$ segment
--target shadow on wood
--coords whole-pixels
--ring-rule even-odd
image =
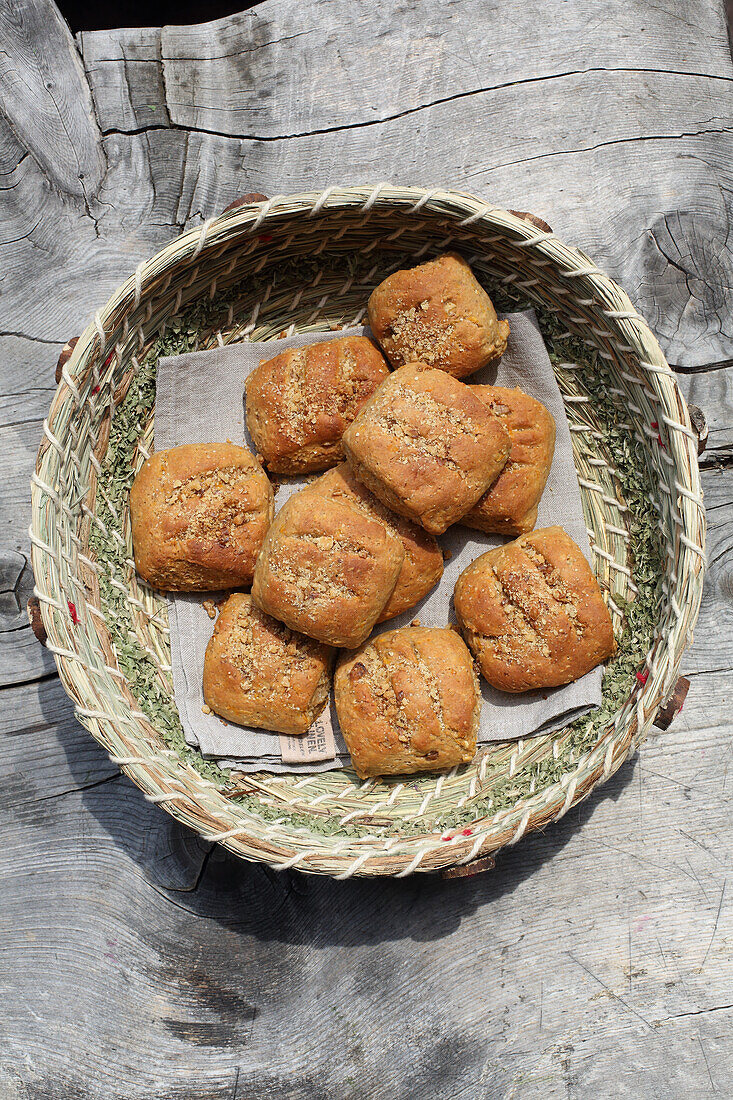
[[[414,875],[407,879],[353,879],[343,882],[293,871],[275,872],[264,865],[242,861],[220,846],[212,846],[148,801],[127,778],[83,790],[89,770],[88,760],[77,770],[78,746],[67,753],[69,770],[78,777],[83,802],[114,846],[138,865],[149,885],[194,919],[214,919],[228,931],[245,933],[262,942],[301,945],[320,943],[343,947],[361,944],[384,944],[397,940],[430,941],[449,935],[467,914],[512,891],[543,864],[552,860],[591,816],[598,798],[617,798],[634,777],[635,761],[627,762],[605,786],[545,832],[526,836],[515,849],[504,849],[497,855],[495,869],[484,875],[447,881],[436,875]],[[58,709],[48,715],[49,723],[59,724]],[[67,734],[59,727],[61,743]]]

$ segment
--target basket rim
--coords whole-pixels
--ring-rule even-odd
[[[685,401],[654,335],[622,289],[581,251],[513,214],[463,191],[380,186],[330,187],[322,191],[306,191],[237,207],[184,233],[140,265],[95,314],[65,364],[45,422],[32,485],[31,559],[43,621],[63,686],[75,704],[76,716],[146,796],[208,839],[219,841],[240,857],[260,859],[278,870],[293,866],[342,878],[358,875],[390,874],[400,878],[417,870],[434,870],[471,862],[560,817],[616,771],[644,736],[675,681],[681,657],[699,609],[704,568],[705,519],[700,488],[696,443]],[[484,224],[511,236],[513,245],[537,252],[589,294],[637,357],[647,385],[659,398],[678,490],[679,530],[681,563],[675,583],[684,592],[688,628],[678,637],[664,639],[666,666],[636,691],[634,711],[621,735],[603,736],[560,780],[494,816],[507,822],[499,841],[480,831],[447,845],[434,834],[402,838],[387,852],[366,850],[352,837],[338,849],[321,846],[287,855],[288,832],[263,831],[254,836],[248,828],[219,831],[209,809],[204,812],[193,797],[196,788],[218,788],[188,767],[170,750],[148,756],[115,753],[111,714],[85,708],[68,667],[85,658],[58,620],[64,609],[63,591],[46,583],[58,563],[57,542],[63,543],[66,519],[52,476],[52,461],[68,461],[68,451],[53,429],[62,409],[81,406],[81,387],[88,368],[102,363],[114,350],[120,315],[139,306],[146,292],[174,262],[193,262],[233,240],[294,217],[326,218],[338,211],[361,210],[366,216],[379,209],[403,211],[406,215],[439,214],[461,226]],[[45,534],[40,518],[50,503],[52,540]],[[109,676],[125,681],[118,669],[107,666]]]

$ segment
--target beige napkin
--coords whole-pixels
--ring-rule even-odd
[[[158,365],[155,422],[155,448],[160,449],[184,443],[225,441],[242,442],[254,450],[244,425],[243,380],[262,358],[269,358],[289,347],[345,335],[369,334],[361,327],[335,333],[329,330],[263,343],[239,343],[203,352],[161,359]],[[306,759],[284,763],[278,734],[240,727],[203,712],[202,673],[204,651],[214,625],[201,605],[206,595],[174,596],[169,601],[173,677],[176,701],[187,742],[208,755],[242,771],[308,772],[340,767],[349,761],[332,702],[330,712],[336,754],[329,757],[328,720],[313,731],[312,752]],[[512,331],[502,360],[471,377],[470,382],[520,387],[544,403],[555,418],[557,430],[555,456],[539,511],[538,526],[562,525],[592,562],[562,397],[533,312],[506,315]],[[558,728],[601,701],[602,668],[597,668],[572,685],[514,696],[494,690],[482,680],[483,703],[478,743],[518,739],[538,731]],[[451,553],[441,582],[418,606],[377,628],[382,631],[409,624],[417,616],[423,626],[444,626],[454,619],[452,596],[455,581],[464,568],[481,553],[507,540],[455,525],[439,541]],[[277,490],[276,509],[305,482],[295,478]]]

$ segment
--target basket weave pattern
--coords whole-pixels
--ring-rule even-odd
[[[700,603],[704,562],[704,514],[698,476],[696,441],[684,402],[655,339],[622,290],[581,253],[505,211],[461,193],[386,187],[331,189],[240,207],[185,234],[139,268],[96,315],[69,358],[47,419],[32,486],[32,561],[49,644],[79,719],[151,801],[160,803],[177,818],[243,857],[345,878],[355,874],[403,875],[471,862],[558,818],[616,770],[647,732],[659,706],[670,694]],[[173,707],[165,604],[134,575],[127,513],[105,491],[105,463],[111,426],[160,334],[174,329],[192,303],[225,301],[215,327],[197,333],[195,347],[359,323],[370,291],[391,269],[448,248],[461,250],[481,279],[538,306],[604,373],[604,401],[613,406],[615,430],[632,450],[665,559],[654,578],[658,593],[649,647],[639,660],[644,669],[606,723],[577,749],[568,730],[481,751],[473,764],[446,774],[379,783],[339,771],[303,777],[283,775],[225,776],[216,769],[195,767],[151,720],[120,668],[119,644],[99,585],[111,585],[130,613],[135,645],[154,670],[160,690]],[[586,365],[555,362],[573,436],[574,452],[598,577],[619,632],[641,585],[631,534],[630,514]],[[135,430],[129,477],[149,454],[153,418],[141,414]],[[94,554],[89,537],[115,542],[121,567]],[[492,794],[500,785],[505,797],[492,814]]]

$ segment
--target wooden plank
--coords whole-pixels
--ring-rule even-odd
[[[132,131],[153,126],[157,127],[171,125],[166,103],[161,58],[161,28],[114,29],[102,34],[83,32],[76,37],[94,99],[96,115],[102,133],[114,130]]]
[[[56,8],[44,0],[22,0],[0,7],[0,39],[4,42],[0,58],[0,91],[3,112],[19,142],[36,160],[52,185],[61,191],[89,202],[95,196],[105,169],[98,128],[94,119],[88,85],[68,27]]]
[[[28,625],[26,605],[34,586],[28,537],[30,518],[30,478],[41,433],[41,426],[55,388],[52,371],[62,346],[11,336],[0,336],[3,391],[0,395],[0,445],[3,455],[3,492],[0,496],[0,685],[23,682],[51,674],[56,669],[52,656],[38,644]]]
[[[43,804],[63,797],[68,793],[85,789],[120,775],[118,767],[114,765],[75,718],[72,704],[56,676],[26,686],[2,690],[3,705],[0,709],[0,735],[4,747],[5,771],[5,808],[7,812],[39,825],[53,812],[53,807],[44,808]]]
[[[84,33],[79,40],[92,101],[52,4],[26,0],[0,18],[0,48],[12,18],[18,26],[0,69],[11,84],[31,72],[38,120],[51,119],[48,136],[33,118],[16,131],[0,116],[0,262],[0,444],[6,461],[0,532],[0,673],[21,683],[0,689],[0,833],[0,1096],[57,1100],[240,1100],[244,1097],[495,1098],[724,1096],[731,1075],[730,716],[733,658],[731,605],[730,368],[683,376],[683,391],[708,412],[712,437],[703,481],[709,512],[709,578],[695,641],[682,666],[693,682],[683,713],[604,788],[552,828],[499,855],[497,871],[474,880],[340,883],[272,873],[210,848],[141,796],[77,723],[48,656],[23,627],[15,593],[27,587],[28,482],[57,351],[137,264],[181,229],[217,212],[242,191],[277,192],[383,178],[471,189],[502,205],[534,209],[619,278],[654,325],[671,360],[688,371],[730,359],[730,95],[733,73],[719,6],[711,1],[589,3],[580,15],[570,4],[480,6],[476,0],[414,6],[270,0],[251,13],[196,27]],[[98,186],[58,185],[72,171],[59,123],[73,108],[89,118],[78,148],[105,158]],[[43,88],[45,70],[67,90]]]
[[[165,30],[160,61],[152,59],[149,33],[132,43],[107,42],[102,32],[82,38],[98,111],[106,112],[107,88],[117,103],[120,74],[151,67],[169,73],[165,53],[168,38],[188,71],[198,117],[176,116],[167,74],[158,91],[168,90],[168,108],[185,141],[185,170],[180,178],[155,153],[160,140],[169,148],[172,134],[153,122],[146,132],[154,194],[164,194],[171,183],[182,198],[167,216],[178,225],[199,221],[246,189],[275,193],[299,188],[305,178],[323,185],[343,181],[343,163],[354,181],[373,179],[374,149],[378,146],[382,178],[403,179],[407,155],[411,169],[408,182],[439,183],[483,194],[500,205],[529,207],[546,216],[559,234],[582,247],[623,284],[657,332],[673,363],[689,367],[726,357],[729,342],[717,318],[729,311],[730,256],[726,232],[731,137],[724,130],[724,104],[731,102],[732,71],[721,25],[707,62],[695,51],[686,76],[669,66],[630,74],[631,58],[624,71],[577,71],[557,64],[548,75],[539,74],[528,83],[470,81],[471,66],[458,64],[449,48],[434,63],[441,88],[459,71],[468,82],[443,102],[427,96],[415,99],[414,112],[330,132],[325,118],[312,130],[265,129],[264,116],[275,126],[280,117],[261,90],[268,81],[239,82],[235,96],[249,98],[245,105],[229,104],[224,93],[232,87],[226,58],[235,57],[235,28],[243,25],[239,45],[244,52],[253,48],[244,31],[264,40],[248,16],[195,28]],[[325,27],[320,35],[303,32],[299,55],[317,87],[334,85],[329,63],[329,34]],[[146,154],[142,135],[111,135],[118,143],[105,149],[119,179],[137,178],[130,166]],[[311,102],[302,95],[302,76],[297,67],[282,74],[284,103]],[[463,47],[486,59],[486,24],[479,19]],[[491,133],[491,157],[474,160],[488,117],[503,120]],[[150,100],[150,78],[131,108],[137,128]],[[392,67],[382,79],[396,97],[406,93]],[[211,124],[201,103],[209,94],[216,99],[217,127]],[[121,70],[112,59],[135,49],[142,57]],[[521,53],[521,27],[508,30],[508,44]],[[148,182],[142,177],[143,194],[128,195],[130,202],[147,203]],[[258,111],[256,128],[244,123]],[[549,46],[562,49],[560,34]],[[108,219],[102,233],[115,229]]]
[[[16,183],[7,221],[15,243],[0,248],[10,270],[24,276],[10,280],[4,308],[5,330],[62,342],[80,329],[94,308],[147,256],[186,224],[195,224],[247,189],[273,193],[302,186],[303,172],[324,185],[342,176],[324,139],[307,139],[262,145],[165,129],[154,135],[113,135],[104,140],[111,171],[100,195],[104,211],[95,221],[82,212],[73,217],[60,201],[40,201],[42,182],[31,163]],[[696,137],[614,145],[596,151],[551,155],[523,167],[468,169],[471,153],[467,142],[415,152],[414,182],[442,179],[447,185],[472,188],[502,205],[527,205],[547,216],[563,237],[584,247],[602,266],[619,279],[649,319],[672,363],[695,365],[724,358],[729,344],[717,318],[728,302],[715,303],[710,290],[693,309],[685,276],[659,252],[657,236],[670,251],[663,215],[652,213],[664,209],[670,169],[681,158],[692,158],[693,168],[675,183],[681,205],[697,211],[668,224],[679,227],[680,250],[685,249],[685,224],[704,215],[713,227],[726,224],[721,190],[730,186],[730,167],[721,163],[732,138],[719,135],[721,166],[717,176],[705,166],[714,137],[705,133]],[[355,180],[368,178],[373,156],[373,143],[362,129],[343,135],[339,151]],[[385,175],[400,175],[403,145],[410,140],[405,122],[384,124]],[[716,227],[707,238],[696,236],[699,283],[708,267],[731,262],[723,236],[715,238]],[[557,176],[569,180],[571,175],[604,181],[593,204],[579,202],[578,186],[557,190]],[[43,311],[28,300],[27,285],[37,288]],[[477,128],[484,115],[477,104],[474,116]],[[31,248],[21,240],[30,234]]]
[[[8,713],[22,716],[15,756],[0,758],[3,788],[22,760],[29,795],[0,809],[3,836],[2,952],[14,965],[3,969],[0,1064],[7,1074],[22,1066],[22,1080],[38,1095],[108,1098],[353,1095],[366,1098],[432,1096],[563,1096],[570,1080],[577,1096],[706,1096],[710,1077],[723,1095],[730,1070],[731,903],[725,887],[731,854],[729,835],[721,829],[730,805],[728,712],[713,701],[733,691],[732,675],[697,680],[678,725],[645,746],[639,759],[560,823],[499,856],[496,872],[476,880],[336,883],[268,873],[216,850],[210,856],[125,780],[108,779],[106,757],[61,717],[66,701],[57,688],[11,689]]]
[[[161,51],[169,113],[175,125],[238,136],[256,135],[264,139],[369,125],[468,95],[514,86],[529,106],[538,95],[552,94],[550,82],[572,74],[592,72],[597,84],[615,71],[625,74],[627,88],[655,72],[694,73],[730,79],[730,55],[722,21],[714,6],[668,0],[656,7],[653,25],[647,20],[648,10],[641,4],[614,5],[612,22],[607,5],[595,0],[583,7],[584,33],[578,33],[578,13],[572,6],[556,2],[542,12],[540,32],[537,9],[514,4],[509,19],[499,5],[476,0],[429,0],[421,5],[419,19],[411,6],[388,3],[330,2],[306,5],[290,1],[259,4],[255,10],[203,25],[163,27]],[[492,128],[491,141],[505,128],[521,143],[525,135],[496,111],[502,126]],[[571,136],[583,112],[576,110],[564,133]],[[540,116],[543,126],[553,121],[550,107]],[[461,117],[462,104],[453,104],[453,118]],[[616,100],[604,121],[619,107]],[[303,90],[315,88],[318,94],[303,94]],[[606,34],[592,33],[603,24]],[[537,50],[539,30],[543,48]]]
[[[688,367],[725,358],[729,341],[717,318],[730,312],[725,194],[730,190],[731,139],[719,122],[731,97],[731,68],[711,30],[710,77],[695,74],[694,58],[687,77],[668,71],[555,73],[531,83],[489,87],[446,102],[416,101],[416,114],[353,129],[259,142],[158,126],[133,136],[110,133],[103,144],[109,170],[94,209],[69,212],[68,203],[43,193],[43,177],[29,165],[14,184],[4,256],[11,271],[23,269],[24,280],[12,279],[5,305],[8,329],[64,341],[100,301],[146,256],[183,225],[199,222],[244,190],[282,191],[342,181],[344,163],[354,181],[373,178],[375,142],[383,178],[404,178],[409,159],[409,182],[439,183],[479,192],[499,204],[537,209],[568,240],[579,244],[620,280],[650,320],[672,362]],[[129,56],[127,74],[161,66],[153,57],[155,35],[131,32],[108,39],[100,32],[82,38],[99,113],[110,113],[104,89],[137,126],[148,104],[163,112],[162,82],[153,95],[150,77],[139,87],[131,75],[126,100],[104,57]],[[311,87],[329,83],[324,65],[324,32],[299,38],[299,49],[313,70]],[[210,24],[195,33],[210,36],[209,53],[218,59],[222,34],[230,46],[235,31]],[[444,53],[435,77],[450,87],[450,73],[471,71]],[[306,101],[295,73],[288,74],[282,102]],[[489,117],[503,120],[491,133],[491,156],[476,159]],[[464,47],[480,53],[487,22],[479,19]],[[276,120],[278,112],[256,86],[246,93]],[[47,308],[37,315],[24,288],[28,277]],[[198,61],[189,63],[194,88],[204,81]],[[527,124],[541,110],[544,125]],[[229,71],[217,62],[224,85]],[[229,130],[239,114],[232,109]],[[455,126],[459,101],[461,126]]]
[[[0,331],[56,346],[82,330],[95,311],[140,262],[177,235],[181,227],[174,225],[187,135],[178,131],[166,131],[156,144],[155,163],[159,187],[151,173],[147,137],[125,138],[125,149],[119,150],[117,137],[107,139],[108,169],[96,203],[89,207],[47,187],[43,173],[31,156],[15,165],[15,147],[8,143],[5,163],[0,160],[0,181],[5,174],[8,189],[1,192],[4,214],[0,248],[5,274]],[[0,139],[0,158],[5,147]],[[0,116],[0,134],[5,125]]]

